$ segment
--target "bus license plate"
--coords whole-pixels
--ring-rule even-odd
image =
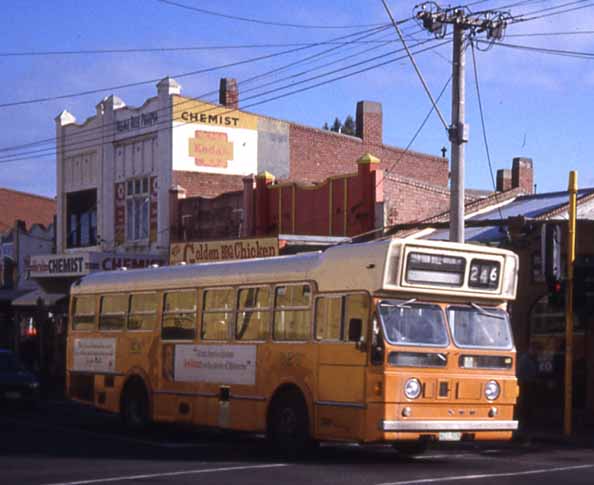
[[[442,441],[460,441],[461,439],[461,432],[440,432],[439,435],[439,440]]]

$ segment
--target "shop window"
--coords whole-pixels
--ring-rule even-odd
[[[122,330],[124,327],[128,310],[128,295],[122,294],[115,295],[108,295],[101,297],[101,308],[99,322],[99,328],[102,330]]]
[[[300,285],[290,285],[277,287],[275,293],[275,308],[273,336],[275,340],[290,341],[296,341],[309,340],[311,333],[311,289],[309,284],[302,284]]]
[[[73,298],[72,323],[72,330],[93,330],[95,326],[95,296],[81,296]]]
[[[268,338],[271,313],[271,292],[269,287],[260,287],[244,288],[239,290],[238,297],[238,313],[235,336],[239,340],[265,340]]]
[[[229,330],[232,324],[234,309],[234,290],[230,288],[225,288],[221,289],[210,289],[204,291],[204,299],[202,321],[202,339],[207,340],[227,340],[229,337]]]
[[[71,248],[95,246],[97,243],[97,189],[68,193],[66,197],[67,219],[67,247]]]
[[[162,328],[162,340],[193,340],[195,336],[196,304],[196,291],[177,291],[166,293],[164,299],[163,319]]]
[[[130,309],[128,317],[128,330],[150,330],[154,328],[157,317],[158,298],[156,293],[147,293],[145,294],[135,294],[131,295],[130,305]]]
[[[150,202],[149,185],[149,177],[144,177],[140,178],[128,179],[126,183],[126,239],[129,241],[138,241],[147,240],[149,236],[149,208]]]

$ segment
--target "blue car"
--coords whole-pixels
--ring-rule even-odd
[[[24,403],[35,404],[39,398],[39,382],[36,377],[22,366],[14,352],[4,349],[0,349],[0,402],[7,403]]]

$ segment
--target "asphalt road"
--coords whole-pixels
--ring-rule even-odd
[[[127,484],[238,484],[326,484],[405,485],[441,483],[496,484],[594,484],[594,449],[540,444],[466,445],[435,449],[414,457],[401,457],[389,447],[323,444],[311,457],[298,461],[286,461],[274,457],[261,437],[231,433],[180,430],[169,427],[159,427],[142,435],[134,435],[123,431],[118,418],[73,403],[51,402],[42,404],[38,410],[16,409],[0,409],[0,484]]]

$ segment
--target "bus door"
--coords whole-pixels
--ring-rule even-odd
[[[316,433],[319,437],[355,439],[359,436],[364,423],[366,387],[365,381],[367,360],[365,340],[370,304],[369,296],[364,293],[345,295],[333,295],[321,296],[316,299],[315,337],[318,342],[318,373],[316,399]]]

